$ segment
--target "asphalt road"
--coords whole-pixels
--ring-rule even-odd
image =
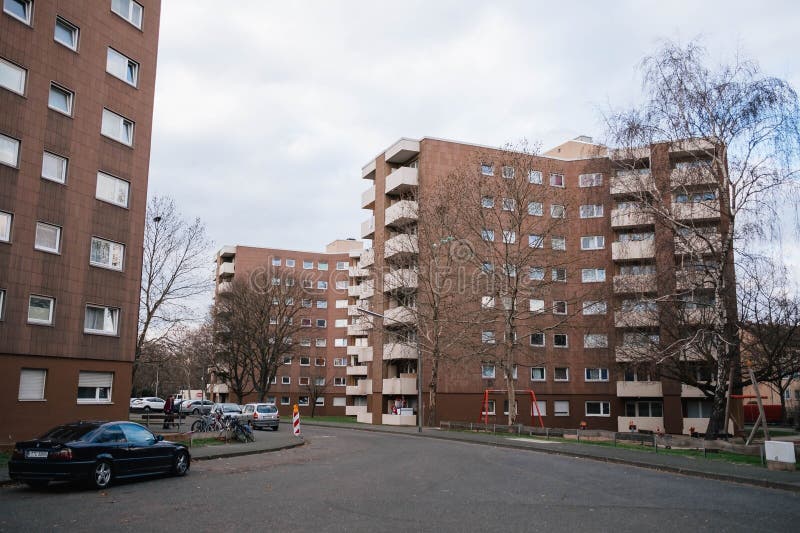
[[[20,487],[0,487],[0,531],[85,531],[118,530],[187,532],[210,531],[443,531],[792,531],[800,521],[800,498],[798,494],[663,473],[638,468],[488,446],[332,428],[307,427],[303,429],[309,443],[304,447],[266,454],[196,462],[187,478],[162,478],[122,483],[102,492],[61,485],[40,492]]]

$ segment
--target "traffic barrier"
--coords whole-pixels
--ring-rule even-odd
[[[300,425],[300,421],[299,406],[296,404],[294,404],[293,409],[293,419],[292,423],[293,427],[293,434],[299,437],[301,434]]]

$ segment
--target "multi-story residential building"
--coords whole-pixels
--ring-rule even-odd
[[[569,251],[571,259],[554,272],[546,300],[531,300],[531,313],[567,314],[567,301],[582,310],[560,324],[529,337],[530,363],[515,370],[515,388],[520,391],[534,390],[545,425],[552,427],[588,427],[627,431],[631,428],[678,433],[705,430],[710,405],[698,389],[641,369],[629,354],[647,342],[658,345],[663,326],[651,308],[659,296],[691,288],[690,264],[704,255],[679,238],[638,201],[643,188],[662,191],[679,220],[699,224],[706,237],[719,229],[721,209],[708,209],[711,173],[688,185],[675,183],[681,172],[703,154],[697,145],[656,145],[628,154],[626,162],[586,137],[576,138],[538,156],[530,156],[531,168],[524,174],[503,161],[509,151],[431,138],[399,140],[363,167],[361,176],[371,184],[361,195],[361,206],[372,214],[361,226],[361,237],[374,241],[351,271],[351,304],[387,317],[352,337],[347,412],[370,424],[417,424],[417,354],[413,330],[400,345],[392,327],[414,327],[416,301],[413,295],[419,270],[415,257],[431,243],[423,243],[417,214],[419,206],[431,200],[437,180],[467,166],[487,180],[518,179],[541,191],[557,190],[569,200],[562,205],[528,204],[529,215],[565,218],[557,237],[529,241],[546,255]],[[500,370],[475,358],[471,362],[445,363],[438,370],[437,419],[504,422],[503,393],[490,393],[484,403],[484,390],[505,388]],[[517,396],[520,423],[533,424],[536,412],[530,394]],[[483,208],[513,211],[510,199],[478,196]],[[700,301],[706,301],[709,292],[703,286],[687,292]],[[495,343],[495,331],[477,331],[485,343]],[[423,384],[429,383],[431,368],[423,353]],[[484,230],[483,240],[500,241],[492,231]],[[516,236],[504,231],[502,243],[514,242]],[[600,297],[587,300],[589,284]],[[397,279],[402,279],[403,291],[398,292]]]
[[[35,435],[59,423],[80,419],[113,419],[127,417],[137,324],[160,12],[160,0],[117,0],[58,2],[54,0],[3,0],[0,16],[0,377],[0,404],[5,412],[0,421],[0,445]]]
[[[348,335],[352,333],[349,321],[348,288],[352,257],[358,257],[363,247],[363,242],[350,239],[334,241],[326,246],[325,252],[314,252],[241,246],[224,246],[218,251],[216,261],[216,298],[224,298],[234,279],[245,279],[253,273],[262,269],[293,278],[302,290],[302,296],[293,303],[301,307],[301,312],[294,318],[301,321],[292,339],[292,348],[280,365],[266,400],[277,405],[282,416],[290,416],[294,404],[298,404],[303,415],[311,412],[311,398],[316,396],[315,415],[344,415],[346,402],[346,380],[348,373]],[[218,401],[237,401],[241,403],[258,400],[253,392],[242,398],[236,398],[227,384],[213,376],[207,390],[211,398]]]

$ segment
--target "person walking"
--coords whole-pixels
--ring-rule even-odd
[[[173,395],[170,395],[167,400],[164,407],[164,416],[163,429],[169,429],[169,428],[173,421],[173,411],[174,399]]]

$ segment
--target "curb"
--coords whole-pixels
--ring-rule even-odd
[[[449,441],[456,441],[469,444],[497,447],[576,458],[608,463],[624,465],[699,478],[709,479],[759,487],[796,492],[800,492],[800,485],[765,479],[756,479],[726,474],[713,473],[666,465],[657,465],[632,459],[625,459],[606,457],[578,452],[571,452],[550,448],[541,448],[523,445],[510,442],[485,442],[459,438],[448,433],[437,434],[410,432],[402,432],[383,429],[382,427],[372,428],[354,426],[332,425],[323,423],[305,422],[305,425],[312,426],[347,429],[413,437],[421,437]]]

